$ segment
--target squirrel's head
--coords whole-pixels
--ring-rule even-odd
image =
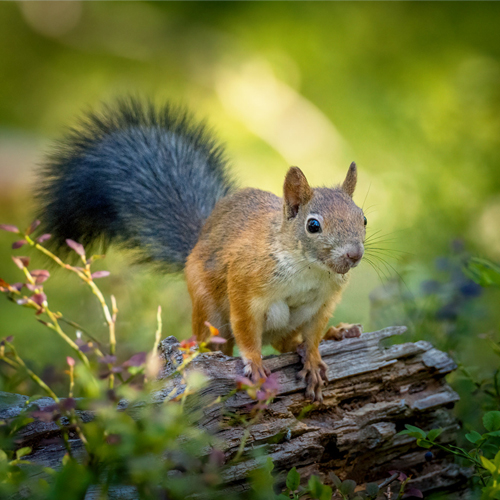
[[[356,205],[352,199],[357,179],[357,172],[356,165],[354,161],[350,166],[344,181],[340,186],[333,188],[311,188],[303,172],[298,167],[291,167],[287,173],[284,184],[283,228],[285,234],[293,236],[292,240],[297,241],[301,250],[307,258],[339,274],[345,274],[353,267],[357,266],[363,255],[366,230],[366,219],[361,208]]]

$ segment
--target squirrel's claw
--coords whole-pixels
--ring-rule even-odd
[[[265,380],[271,374],[270,370],[265,367],[262,363],[262,361],[259,363],[249,360],[244,360],[244,372],[245,376],[249,377],[252,382],[256,383],[261,380]]]
[[[297,373],[297,378],[306,381],[306,386],[305,397],[311,399],[312,402],[317,401],[321,403],[323,400],[322,389],[328,381],[327,374],[327,366],[321,359],[315,363],[308,360],[304,362],[303,369]]]

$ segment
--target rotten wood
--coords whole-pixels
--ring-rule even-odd
[[[425,460],[425,450],[417,446],[413,438],[397,434],[408,423],[425,429],[443,427],[442,442],[452,442],[460,426],[450,410],[459,397],[445,381],[445,376],[457,367],[446,354],[423,341],[385,346],[383,340],[405,332],[405,327],[391,327],[377,332],[365,333],[359,338],[323,341],[320,346],[321,355],[328,368],[329,382],[323,390],[324,402],[312,405],[304,396],[305,383],[295,377],[300,365],[298,354],[290,353],[265,358],[264,363],[276,375],[279,386],[278,394],[257,423],[251,427],[240,462],[225,469],[226,488],[235,491],[245,490],[247,474],[258,465],[254,451],[260,449],[271,457],[278,473],[296,467],[305,481],[312,473],[318,475],[328,484],[328,472],[332,471],[342,479],[355,479],[359,484],[371,481],[380,482],[387,478],[389,470],[400,470],[413,476],[412,485],[427,494],[434,491],[464,492],[470,471],[458,466],[438,452],[430,463]],[[234,389],[236,377],[244,372],[241,359],[215,352],[198,355],[187,369],[202,372],[209,381],[196,398],[186,401],[187,408],[201,412],[199,425],[215,435],[222,444],[227,462],[237,454],[245,431],[243,425],[229,425],[228,412],[248,415],[253,402],[245,392],[238,392],[223,403],[216,403],[218,396],[223,397]],[[181,395],[185,388],[180,375],[174,373],[182,358],[178,341],[171,336],[161,342],[159,349],[165,363],[160,375],[163,387],[152,395],[151,404]],[[48,437],[58,435],[56,424],[34,421],[19,432],[20,446],[43,442]],[[65,452],[58,440],[36,448],[29,459],[56,468]],[[13,417],[20,413],[26,400],[25,396],[0,394],[0,419]],[[129,499],[136,498],[132,488],[114,489],[113,498]],[[72,444],[75,450],[82,449],[79,440],[73,439]],[[85,422],[93,418],[89,412],[80,414]],[[88,500],[98,497],[98,491],[87,495]],[[47,398],[37,404],[53,404],[51,399]]]

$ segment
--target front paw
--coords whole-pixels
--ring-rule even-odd
[[[327,373],[327,365],[321,360],[314,362],[308,361],[304,362],[303,369],[297,373],[297,378],[299,378],[306,381],[306,387],[305,396],[313,401],[323,402],[322,389],[326,382],[328,382]]]
[[[244,373],[252,382],[256,383],[260,381],[265,381],[267,377],[272,373],[263,365],[262,360],[255,361],[244,359]]]
[[[324,340],[334,340],[338,341],[342,340],[346,338],[355,338],[360,337],[363,331],[363,328],[361,324],[356,324],[340,323],[335,327],[330,327],[327,331],[324,337]]]

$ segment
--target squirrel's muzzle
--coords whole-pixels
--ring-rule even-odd
[[[344,256],[345,261],[351,266],[349,267],[356,267],[359,263],[362,258],[364,253],[364,249],[360,247],[356,247],[347,251]]]
[[[347,245],[339,251],[335,252],[337,255],[334,261],[334,266],[339,274],[343,274],[347,273],[350,269],[357,266],[361,260],[364,254],[364,247],[361,243],[356,243]]]

